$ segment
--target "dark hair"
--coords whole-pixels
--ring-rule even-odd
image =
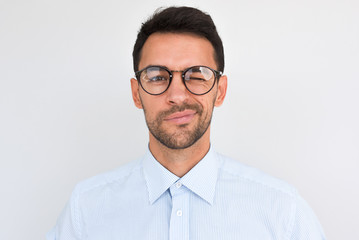
[[[210,41],[215,51],[214,56],[218,69],[216,69],[223,72],[224,68],[224,53],[222,41],[217,32],[216,27],[211,17],[207,14],[195,8],[187,7],[170,7],[162,10],[158,9],[147,21],[143,23],[137,37],[133,51],[133,66],[135,72],[139,70],[138,67],[143,46],[150,35],[157,32],[166,33],[166,32],[173,33],[191,33],[205,38]]]

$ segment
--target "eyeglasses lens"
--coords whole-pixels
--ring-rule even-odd
[[[141,73],[140,80],[141,78],[141,83],[144,89],[148,92],[152,94],[160,94],[166,90],[170,82],[170,74],[166,69],[159,67],[149,67]]]
[[[190,91],[195,94],[203,94],[210,90],[212,88],[215,78],[214,73],[209,68],[205,67],[194,67],[189,69],[185,72],[184,77],[185,83],[189,91]]]

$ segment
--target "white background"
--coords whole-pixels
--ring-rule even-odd
[[[314,209],[329,239],[359,239],[359,126],[359,83],[359,2],[354,0],[274,0],[190,1],[168,1],[72,0],[52,1],[0,0],[0,240],[44,239],[46,232],[52,227],[78,181],[119,166],[142,155],[147,147],[148,135],[142,112],[134,107],[130,94],[130,79],[133,75],[131,54],[136,35],[141,23],[159,6],[182,4],[199,7],[212,15],[224,43],[226,58],[225,72],[229,77],[228,95],[223,106],[215,110],[212,128],[212,142],[216,150],[293,184]]]

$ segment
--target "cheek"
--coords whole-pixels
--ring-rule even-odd
[[[209,95],[208,93],[208,96],[204,95],[200,100],[201,101],[199,101],[203,108],[203,111],[206,112],[212,112],[213,110],[214,105],[216,100],[216,96],[215,94],[211,94]],[[207,97],[204,97],[205,96]]]
[[[159,110],[159,105],[158,101],[154,101],[145,97],[142,97],[141,100],[143,108],[144,111],[147,119],[154,119],[158,113],[160,109]]]
[[[146,109],[147,112],[150,111],[151,107],[153,106],[153,102],[154,102],[149,95],[142,91],[141,91],[139,95],[139,97],[141,101],[142,106]]]

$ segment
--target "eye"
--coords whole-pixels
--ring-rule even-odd
[[[143,80],[144,80],[148,83],[161,83],[168,82],[170,77],[168,72],[164,69],[160,67],[157,67],[153,66],[155,67],[150,67],[143,72]]]
[[[189,81],[198,82],[206,82],[210,81],[213,76],[213,74],[211,70],[206,67],[193,67],[189,69],[188,69],[185,74],[185,80]]]
[[[150,82],[159,82],[166,81],[169,79],[165,76],[157,75],[158,76],[149,77],[147,81]]]
[[[185,80],[190,80],[203,81],[207,81],[207,80],[200,76],[194,76],[192,75],[189,77],[190,78]]]
[[[204,76],[202,72],[196,72],[198,71],[192,72],[194,71],[191,71],[187,72],[185,76],[185,80],[190,81],[197,81],[199,82],[204,81],[208,81],[208,80],[205,75]]]

